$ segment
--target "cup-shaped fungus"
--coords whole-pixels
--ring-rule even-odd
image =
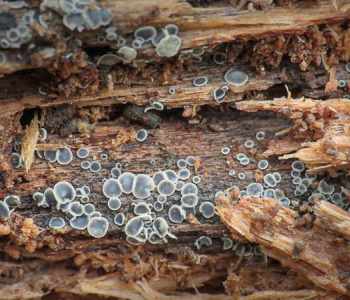
[[[175,190],[175,184],[171,181],[166,179],[164,180],[163,180],[158,184],[157,189],[159,193],[159,194],[167,196],[174,194]]]
[[[112,53],[108,53],[99,57],[99,59],[97,61],[97,65],[100,66],[100,65],[103,66],[111,67],[120,62],[120,58],[116,55]]]
[[[178,177],[177,179],[177,175],[175,171],[173,170],[167,169],[169,170],[165,170],[164,173],[167,179],[174,183],[175,184],[176,184]]]
[[[129,63],[136,59],[137,55],[137,51],[136,50],[132,48],[127,46],[120,47],[117,53],[122,59],[125,63]]]
[[[70,226],[75,229],[80,230],[84,230],[87,228],[90,218],[88,215],[84,214],[80,215],[82,216],[75,216],[69,220]]]
[[[297,160],[295,161],[291,164],[292,170],[298,171],[299,172],[303,172],[305,169],[305,164],[301,161]]]
[[[182,42],[181,40],[178,36],[174,35],[169,35],[168,32],[165,32],[165,35],[159,42],[156,46],[156,52],[158,56],[163,57],[167,57],[167,58],[175,56],[179,51],[181,47]]]
[[[241,71],[237,70],[236,71],[233,67],[226,72],[224,76],[224,80],[229,84],[237,87],[245,85],[248,82],[249,78],[247,74]]]
[[[194,194],[186,194],[181,197],[181,202],[182,206],[187,208],[191,208],[195,207],[198,203],[198,195]]]
[[[120,209],[121,205],[121,200],[117,197],[113,197],[109,199],[107,205],[109,209],[115,211],[119,209]]]
[[[210,247],[212,244],[212,239],[210,237],[206,236],[201,236],[195,240],[194,244],[197,249],[198,250],[199,250],[204,247]]]
[[[88,161],[82,161],[80,165],[80,166],[83,170],[87,170],[91,168],[90,167],[91,163]]]
[[[48,161],[52,163],[56,161],[57,159],[57,151],[55,150],[45,150],[44,153],[44,158]]]
[[[199,211],[204,218],[208,219],[212,218],[215,214],[215,209],[213,203],[208,201],[204,201],[206,202],[202,202],[199,207]]]
[[[185,168],[187,167],[187,163],[185,159],[178,159],[176,163],[178,168],[180,169]]]
[[[146,129],[141,129],[137,131],[135,139],[139,142],[143,142],[146,141],[147,137],[148,137],[148,133]]]
[[[115,167],[111,169],[111,173],[110,171],[112,177],[115,178],[119,178],[119,177],[122,173],[121,169],[120,169],[116,167]]]
[[[70,202],[68,206],[68,212],[73,216],[81,216],[84,212],[84,208],[82,204],[78,201],[72,201],[74,202]]]
[[[83,210],[86,215],[91,215],[96,210],[94,204],[90,203],[88,203],[83,206]]]
[[[74,187],[69,182],[65,181],[61,181],[57,183],[56,183],[53,189],[54,195],[58,201],[63,203],[72,201],[74,200],[76,196],[76,192]]]
[[[274,177],[276,182],[279,183],[281,182],[282,178],[281,174],[278,172],[273,172],[272,174]]]
[[[4,219],[5,220],[9,218],[11,213],[9,208],[7,204],[5,202],[1,201],[0,202],[0,219]]]
[[[154,232],[156,232],[159,236],[159,237],[163,238],[168,235],[169,230],[169,226],[166,220],[162,217],[158,217],[154,220],[153,224],[153,228]]]
[[[16,152],[12,153],[11,154],[11,164],[13,168],[17,168],[16,169],[21,167],[23,162],[21,157],[19,153],[14,153]]]
[[[169,24],[165,25],[164,29],[166,30],[169,35],[178,35],[179,31],[179,29],[177,25],[173,24]]]
[[[282,197],[284,198],[279,199],[280,203],[285,207],[289,207],[290,205],[290,199],[286,197]]]
[[[160,212],[164,210],[164,206],[163,202],[157,201],[155,201],[153,205],[153,207],[156,212]]]
[[[186,217],[186,214],[184,210],[181,206],[175,204],[170,207],[168,211],[168,215],[169,219],[172,223],[179,224],[183,223]]]
[[[144,174],[137,174],[135,178],[132,192],[134,196],[138,199],[144,199],[150,196],[151,192],[154,188],[154,183],[153,179],[149,176]]]
[[[103,195],[107,198],[119,197],[122,193],[121,185],[120,184],[118,180],[113,178],[108,178],[104,183],[102,189]]]
[[[258,169],[263,170],[267,169],[269,165],[269,162],[266,160],[259,160],[257,165]]]
[[[269,189],[265,189],[263,193],[263,196],[267,198],[270,198],[275,199],[276,197],[275,190],[270,188]]]
[[[198,194],[198,188],[195,184],[191,183],[187,183],[182,187],[181,191],[181,195],[192,194]]]
[[[124,213],[119,213],[115,215],[113,220],[115,225],[119,226],[123,226],[125,222],[126,217],[125,217]]]
[[[249,139],[247,139],[244,143],[244,147],[248,149],[250,149],[254,148],[255,144],[255,142],[253,140]]]
[[[76,153],[77,157],[81,159],[84,159],[88,157],[90,152],[88,148],[82,147],[78,149]]]
[[[87,226],[87,230],[90,235],[95,238],[101,238],[105,236],[108,230],[109,224],[108,220],[106,218],[102,217],[92,217],[89,222]]]
[[[274,174],[269,173],[264,176],[263,180],[266,185],[270,187],[274,187],[278,184],[277,183],[274,176],[272,175]]]
[[[144,221],[142,217],[143,216],[138,216],[131,218],[126,224],[124,229],[125,233],[128,237],[132,237],[134,238],[140,234],[143,231],[144,227]]]
[[[233,247],[233,243],[232,239],[231,239],[227,237],[222,237],[221,239],[223,243],[223,247],[222,248],[224,251],[227,250],[231,249]]]
[[[134,181],[135,181],[135,176],[136,175],[130,172],[125,172],[120,175],[119,179],[118,179],[123,193],[128,194],[132,193]]]
[[[256,136],[256,140],[260,141],[264,140],[266,135],[264,131],[259,131],[257,132],[255,138]]]
[[[226,95],[226,90],[222,88],[215,88],[212,93],[213,93],[213,97],[216,103],[220,104],[224,102],[224,99]]]
[[[154,183],[156,186],[163,180],[167,179],[167,178],[164,173],[163,171],[159,171],[157,172],[153,175],[153,179]]]
[[[21,205],[21,201],[19,196],[15,195],[9,195],[4,198],[4,202],[7,204],[9,208],[13,208],[17,207]]]
[[[94,173],[95,173],[99,172],[102,168],[100,162],[98,161],[92,161],[90,164],[89,170]]]
[[[54,229],[59,229],[63,228],[66,224],[65,220],[61,217],[51,217],[49,221],[49,225],[48,223],[49,228]]]
[[[57,151],[57,163],[61,164],[62,165],[68,165],[73,159],[73,154],[69,147],[62,147],[64,148],[59,148]]]
[[[206,76],[201,76],[194,78],[192,82],[193,86],[198,87],[202,87],[207,85],[208,83],[208,77]]]
[[[185,182],[180,180],[177,181],[179,182],[177,182],[175,187],[176,191],[181,191],[182,188],[185,184]]]
[[[144,27],[139,27],[139,28],[135,30],[134,35],[135,39],[143,39],[145,43],[146,42],[149,42],[153,40],[156,36],[157,35],[157,31],[155,27],[151,26],[142,26]]]
[[[139,216],[143,215],[147,215],[151,213],[151,210],[150,205],[145,202],[140,202],[135,205],[133,210],[134,214]]]
[[[250,196],[257,197],[261,197],[263,193],[264,189],[262,185],[263,184],[257,183],[251,183],[246,187],[247,195]]]
[[[53,189],[49,187],[50,188],[46,188],[46,189],[44,192],[43,207],[45,207],[45,206],[53,208],[53,207],[57,207],[59,201]],[[65,199],[64,201],[60,201],[62,202],[66,202]]]
[[[177,174],[177,176],[179,179],[186,180],[190,177],[191,173],[189,169],[185,168],[183,168],[179,170]]]

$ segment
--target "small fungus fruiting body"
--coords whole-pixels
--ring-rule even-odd
[[[119,178],[119,175],[120,177],[122,173],[121,169],[115,167],[111,169],[111,173],[110,171],[112,177],[115,178]]]
[[[122,193],[122,191],[121,186],[118,180],[114,178],[110,178],[106,180],[103,185],[102,190],[103,195],[107,198],[114,198],[119,197]]]
[[[135,139],[139,142],[143,142],[146,141],[147,137],[148,137],[148,133],[146,129],[139,129],[141,130],[137,131]]]
[[[232,239],[231,239],[227,237],[225,237],[221,238],[221,239],[223,243],[223,247],[221,248],[225,251],[231,249],[233,247],[233,243]]]
[[[350,63],[346,63],[348,64],[345,64],[345,69],[349,74],[350,72]]]
[[[266,133],[263,131],[258,131],[256,134],[256,140],[261,141],[265,139]]]
[[[115,215],[113,220],[115,225],[119,226],[123,226],[125,222],[126,218],[124,214],[125,213],[119,213]]]
[[[161,203],[166,203],[167,201],[167,197],[168,196],[164,195],[161,194],[157,196],[157,201]]]
[[[166,179],[164,180],[163,180],[158,184],[157,189],[159,193],[159,194],[163,195],[168,196],[172,195],[175,191],[175,184],[171,181]]]
[[[179,224],[183,223],[186,217],[186,214],[182,207],[178,205],[175,204],[171,206],[168,211],[168,215],[169,219],[172,223]]]
[[[76,196],[76,192],[73,186],[69,182],[65,181],[61,181],[57,183],[56,183],[53,189],[53,191],[54,195],[57,200],[58,201],[63,203],[72,201],[74,200]]]
[[[201,236],[195,240],[194,244],[197,249],[198,250],[199,250],[204,247],[210,247],[212,244],[212,239],[210,237],[206,236]]]
[[[144,215],[148,215],[152,212],[151,211],[150,205],[149,205],[145,202],[140,202],[135,205],[133,210],[134,214],[138,216]]]
[[[179,51],[181,47],[182,42],[180,38],[176,35],[171,35],[167,33],[169,32],[165,32],[165,35],[159,42],[156,46],[156,52],[158,56],[163,57],[167,57],[167,58],[175,56]]]
[[[320,193],[326,195],[330,195],[334,192],[335,188],[334,185],[327,183],[326,180],[322,179],[319,183],[317,189]]]
[[[75,216],[79,216],[83,215],[84,211],[84,208],[82,204],[78,201],[72,201],[74,202],[70,202],[68,206],[68,211],[69,211],[71,215]]]
[[[294,161],[291,166],[293,170],[299,172],[303,172],[305,170],[305,166],[303,162],[301,161]]]
[[[160,171],[156,172],[153,176],[153,180],[155,185],[158,186],[159,183],[163,180],[167,179],[167,178],[164,173],[163,171]]]
[[[194,194],[186,194],[181,197],[181,203],[183,207],[189,208],[193,208],[198,204],[199,198],[198,200],[198,195]]]
[[[108,230],[109,224],[108,220],[106,218],[102,217],[92,217],[89,221],[88,225],[87,226],[87,230],[90,235],[95,238],[101,238],[105,236]]]
[[[234,68],[232,68],[227,71],[224,76],[224,81],[225,79],[226,83],[237,87],[245,85],[248,82],[249,78],[247,74]]]
[[[142,217],[143,216],[137,216],[132,218],[131,218],[126,224],[124,229],[125,233],[128,237],[135,237],[137,236],[143,231],[144,227],[144,221]]]
[[[223,103],[224,101],[224,99],[226,95],[226,90],[222,88],[215,88],[213,91],[213,97],[215,101],[219,104]]]
[[[7,204],[4,201],[0,201],[0,219],[1,219],[5,220],[9,218],[11,213],[9,208]]]
[[[134,196],[138,199],[144,199],[150,196],[152,191],[155,187],[153,179],[149,176],[144,174],[137,174],[135,178],[132,192]]]
[[[343,88],[347,86],[347,81],[345,80],[339,80],[338,83],[338,87]]]
[[[170,35],[178,35],[179,31],[179,29],[177,25],[173,24],[167,24],[164,28],[168,33]]]
[[[118,54],[125,63],[130,63],[134,60],[136,59],[137,55],[137,51],[133,48],[126,46],[121,46],[123,47],[119,48],[118,52],[117,52]]]
[[[215,209],[213,203],[212,203],[208,201],[204,201],[206,202],[202,202],[199,207],[199,211],[204,218],[208,219],[212,218],[215,214]]]
[[[57,151],[55,150],[45,150],[44,152],[44,156],[47,161],[52,162],[50,163],[56,162],[57,158]]]
[[[248,196],[259,197],[261,197],[263,193],[264,189],[262,185],[259,183],[251,183],[247,186],[246,191]]]
[[[80,166],[83,170],[87,170],[91,168],[90,167],[91,163],[88,161],[82,161],[80,165]]]
[[[198,194],[198,188],[195,184],[191,183],[187,183],[182,187],[181,191],[181,195],[194,194]]]
[[[96,210],[94,205],[92,203],[88,203],[83,206],[83,210],[86,215],[91,215]]]
[[[164,210],[164,202],[160,202],[159,200],[157,201],[155,201],[153,205],[153,207],[156,212],[160,212]]]
[[[198,184],[201,182],[201,177],[199,176],[195,176],[192,178],[192,182],[197,185]]]
[[[94,173],[95,173],[99,172],[102,168],[100,162],[98,161],[92,161],[90,164],[89,170]]]
[[[230,153],[231,149],[230,148],[225,146],[225,148],[224,146],[221,150],[221,153],[224,155],[228,155]]]
[[[88,148],[82,147],[83,148],[79,148],[76,153],[77,157],[81,159],[84,159],[88,157],[89,156],[89,152],[90,152]]]
[[[186,179],[190,178],[191,173],[189,169],[185,168],[183,168],[179,170],[177,174],[178,178],[182,180],[188,180]]]
[[[135,174],[129,172],[125,172],[121,174],[119,178],[119,182],[121,187],[122,192],[126,194],[131,194],[132,192],[133,187],[135,179]]]
[[[254,148],[255,144],[253,140],[249,139],[244,142],[244,147],[248,149],[250,149]]]
[[[169,226],[166,220],[162,217],[157,217],[153,222],[153,228],[154,232],[156,232],[159,236],[159,237],[163,238],[168,235],[169,230]]]
[[[185,159],[178,159],[176,163],[178,168],[181,169],[181,168],[185,168],[187,167],[187,163]]]
[[[73,159],[73,154],[69,147],[65,147],[63,148],[59,148],[57,151],[57,163],[61,164],[62,165],[66,165],[70,164]]]
[[[266,160],[261,160],[259,161],[258,162],[257,166],[260,170],[264,170],[268,168],[269,164],[270,163]]]
[[[232,169],[233,170],[230,170],[228,174],[230,175],[228,176],[234,177],[236,175],[236,171]]]
[[[84,215],[79,216],[75,216],[69,220],[70,226],[75,229],[79,230],[83,230],[87,229],[87,228],[90,218],[88,215],[82,214]]]
[[[208,77],[206,76],[202,76],[194,78],[192,82],[193,86],[198,87],[202,87],[208,84]]]
[[[244,157],[246,158],[243,158],[239,161],[241,165],[246,166],[250,163],[250,159],[248,157]]]
[[[61,217],[51,217],[49,221],[49,222],[48,226],[53,229],[59,229],[63,228],[66,224],[65,220]]]
[[[246,179],[246,174],[244,172],[240,172],[238,173],[238,177],[241,181],[242,180]]]
[[[188,166],[194,166],[195,162],[196,162],[196,158],[193,156],[187,156],[186,159],[185,159]]]
[[[44,128],[40,128],[39,131],[39,139],[42,143],[43,142],[47,139],[48,134],[46,129]]]
[[[107,205],[109,209],[115,211],[120,209],[121,207],[121,200],[117,197],[113,197],[109,199]]]
[[[173,170],[167,169],[169,170],[165,170],[164,173],[164,174],[167,179],[175,184],[176,184],[177,180],[178,180],[177,173]]]
[[[274,187],[278,184],[277,183],[274,176],[272,175],[274,174],[269,173],[265,175],[263,179],[265,184],[270,187]]]
[[[176,93],[176,88],[174,86],[170,86],[172,87],[169,87],[168,92],[170,95],[175,95]]]
[[[21,167],[22,165],[22,159],[20,155],[20,154],[13,152],[15,153],[11,153],[11,166],[12,164],[13,168],[17,168],[16,169]]]

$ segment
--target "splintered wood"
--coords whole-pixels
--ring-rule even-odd
[[[350,141],[350,101],[347,99],[333,99],[324,101],[308,99],[289,99],[284,98],[271,101],[243,101],[236,104],[236,107],[240,110],[252,112],[261,111],[272,111],[285,116],[292,120],[293,126],[283,132],[284,137],[280,139],[274,139],[270,142],[270,146],[265,153],[266,156],[286,154],[279,158],[284,159],[296,158],[305,162],[311,172],[317,172],[328,170],[346,169],[349,167]]]
[[[322,201],[315,206],[316,216],[313,227],[309,229],[298,226],[297,213],[288,208],[282,207],[277,201],[267,198],[253,198],[245,197],[235,204],[228,198],[222,197],[217,201],[218,214],[223,222],[233,234],[254,243],[261,245],[265,254],[276,259],[286,266],[303,275],[319,287],[342,294],[350,295],[349,287],[348,267],[346,262],[350,259],[349,254],[349,246],[342,229],[348,221],[350,214],[345,212],[339,213],[340,209],[331,204],[326,204]],[[322,209],[325,205],[329,210]]]

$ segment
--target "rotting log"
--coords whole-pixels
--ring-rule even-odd
[[[103,29],[73,34],[70,38],[82,41],[78,48],[62,39],[67,30],[59,23],[46,30],[34,23],[35,36],[32,47],[6,51],[10,59],[10,63],[0,65],[0,154],[0,199],[9,194],[20,194],[23,203],[11,216],[10,220],[0,222],[0,299],[93,299],[109,297],[134,300],[221,299],[249,300],[264,299],[348,299],[348,245],[350,216],[346,211],[324,201],[313,203],[307,218],[299,211],[285,208],[270,199],[241,199],[238,204],[225,199],[218,202],[218,215],[209,222],[191,215],[184,225],[171,225],[171,232],[178,237],[163,245],[134,246],[126,242],[124,233],[113,224],[107,236],[101,239],[93,239],[84,232],[67,228],[58,232],[49,231],[47,224],[53,212],[34,206],[31,194],[64,179],[80,185],[88,181],[96,195],[92,201],[112,223],[113,217],[100,193],[102,182],[116,161],[121,161],[125,169],[135,172],[152,172],[174,166],[177,158],[193,154],[199,159],[194,172],[202,177],[200,195],[203,200],[213,199],[216,192],[235,185],[243,188],[253,180],[261,181],[261,173],[253,164],[243,168],[232,155],[224,157],[220,149],[227,145],[232,146],[232,153],[247,152],[254,162],[267,156],[271,158],[269,170],[278,172],[284,177],[280,186],[290,198],[294,198],[289,161],[277,160],[276,156],[288,153],[305,160],[312,171],[329,171],[333,177],[336,169],[348,170],[348,113],[346,97],[350,86],[338,88],[338,80],[349,80],[350,76],[343,66],[350,59],[349,1],[280,1],[262,8],[248,5],[240,9],[232,2],[159,0],[103,1],[99,4],[111,10],[117,30],[130,42],[134,29],[144,25],[163,26],[171,22],[179,25],[182,48],[178,57],[165,59],[156,56],[153,47],[142,48],[133,64],[117,64],[107,69],[97,65],[100,56],[116,50],[112,42],[95,40]],[[83,145],[91,147],[93,157],[98,158],[102,151],[108,153],[111,161],[103,162],[103,172],[95,176],[82,172],[76,159],[67,167],[49,164],[37,158],[25,169],[13,169],[10,163],[11,152],[17,151],[19,140],[29,146],[23,155],[30,158],[34,149],[53,149],[68,144],[74,151]],[[213,99],[213,90],[224,85],[223,75],[233,65],[249,74],[249,83],[241,87],[230,86],[223,105],[219,106]],[[234,240],[261,246],[266,256],[256,255],[245,257],[234,251],[223,251],[221,238],[230,234]],[[37,117],[41,127],[48,128],[48,141],[38,143],[34,140],[26,141],[26,128]],[[265,130],[268,138],[255,149],[248,150],[243,147],[244,140],[254,137],[257,130]],[[165,104],[167,111],[144,115],[143,108],[156,99]],[[143,145],[135,141],[135,130],[148,125],[150,138]],[[199,250],[195,249],[193,241],[201,235],[212,238],[213,246]],[[192,80],[199,75],[209,75],[209,85],[199,88],[192,86]],[[213,65],[212,56],[222,49],[227,56],[224,65]],[[247,178],[241,181],[228,175],[230,169],[246,172]],[[142,117],[132,118],[126,112],[132,105]],[[30,5],[37,11],[40,1],[31,1]],[[131,202],[126,198],[126,209],[131,212]],[[192,54],[199,50],[205,53],[199,58]],[[176,95],[169,95],[169,87],[175,87]],[[307,97],[311,99],[292,100],[288,87],[294,98]],[[316,148],[323,155],[314,160]],[[271,100],[288,94],[288,99]],[[26,9],[13,10],[19,16]],[[335,159],[332,148],[338,146]]]

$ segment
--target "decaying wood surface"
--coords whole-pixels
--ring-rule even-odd
[[[280,185],[290,199],[294,198],[290,177],[290,158],[297,158],[304,161],[312,174],[326,172],[335,177],[339,170],[346,172],[340,184],[347,180],[350,148],[349,105],[350,73],[344,69],[350,58],[349,1],[275,1],[274,5],[262,5],[266,1],[250,1],[241,7],[236,1],[130,0],[100,0],[100,5],[112,11],[113,23],[127,40],[131,40],[134,30],[143,25],[153,25],[158,28],[170,23],[178,24],[182,41],[181,53],[175,58],[165,59],[156,56],[153,47],[142,48],[133,64],[118,64],[106,69],[96,64],[100,56],[115,51],[114,43],[96,40],[101,30],[72,34],[83,43],[77,49],[61,38],[67,30],[61,25],[46,30],[36,23],[33,47],[6,51],[10,60],[0,68],[0,199],[9,194],[21,195],[22,203],[7,221],[0,221],[0,299],[80,299],[181,300],[220,299],[224,300],[299,299],[350,299],[349,264],[350,213],[327,202],[308,203],[307,213],[283,207],[271,199],[236,199],[233,192],[217,201],[217,215],[210,221],[190,217],[184,225],[171,225],[171,232],[178,237],[167,244],[137,246],[126,243],[124,233],[114,225],[110,226],[108,235],[101,239],[93,239],[85,232],[67,228],[57,233],[46,228],[52,212],[34,206],[31,194],[64,179],[80,184],[88,181],[93,192],[100,193],[102,181],[116,161],[121,161],[124,168],[133,172],[152,172],[175,166],[176,159],[190,155],[198,157],[195,173],[201,176],[200,196],[204,200],[213,199],[216,192],[236,186],[243,188],[253,180],[261,180],[261,175],[254,164],[242,167],[232,155],[222,156],[222,146],[232,146],[232,153],[247,152],[254,161],[268,157],[271,171],[278,171],[283,179]],[[67,166],[53,165],[32,156],[35,149],[54,149],[66,144],[74,151],[83,145],[91,149],[93,157],[98,158],[101,152],[107,152],[111,161],[102,163],[104,172],[96,176],[82,172],[78,160]],[[232,65],[249,74],[249,83],[240,87],[230,86],[223,104],[219,105],[213,100],[213,90],[224,85],[223,75]],[[221,238],[228,235],[243,244],[252,243],[261,247],[264,255],[242,256],[231,250],[223,251]],[[19,140],[26,145],[22,150],[27,169],[12,169],[10,157]],[[243,147],[244,140],[255,137],[257,130],[265,131],[268,138],[249,151]],[[198,251],[192,243],[201,235],[212,237],[213,246]],[[112,222],[112,215],[101,196],[97,195],[92,202]],[[142,127],[150,128],[148,141],[141,144],[135,141],[135,132]],[[166,111],[143,113],[144,108],[155,100],[163,102]],[[225,65],[213,65],[212,55],[221,50],[228,56]],[[193,86],[192,79],[202,75],[208,76],[210,84],[199,88]],[[49,134],[45,143],[38,141],[38,126],[46,128]],[[241,181],[227,173],[232,169],[246,172],[247,178]],[[204,50],[199,60],[190,53]],[[31,1],[30,5],[37,10],[41,1]],[[347,80],[347,86],[340,89],[338,80]],[[169,87],[175,88],[176,94],[169,95]],[[13,11],[20,16],[26,8]]]

